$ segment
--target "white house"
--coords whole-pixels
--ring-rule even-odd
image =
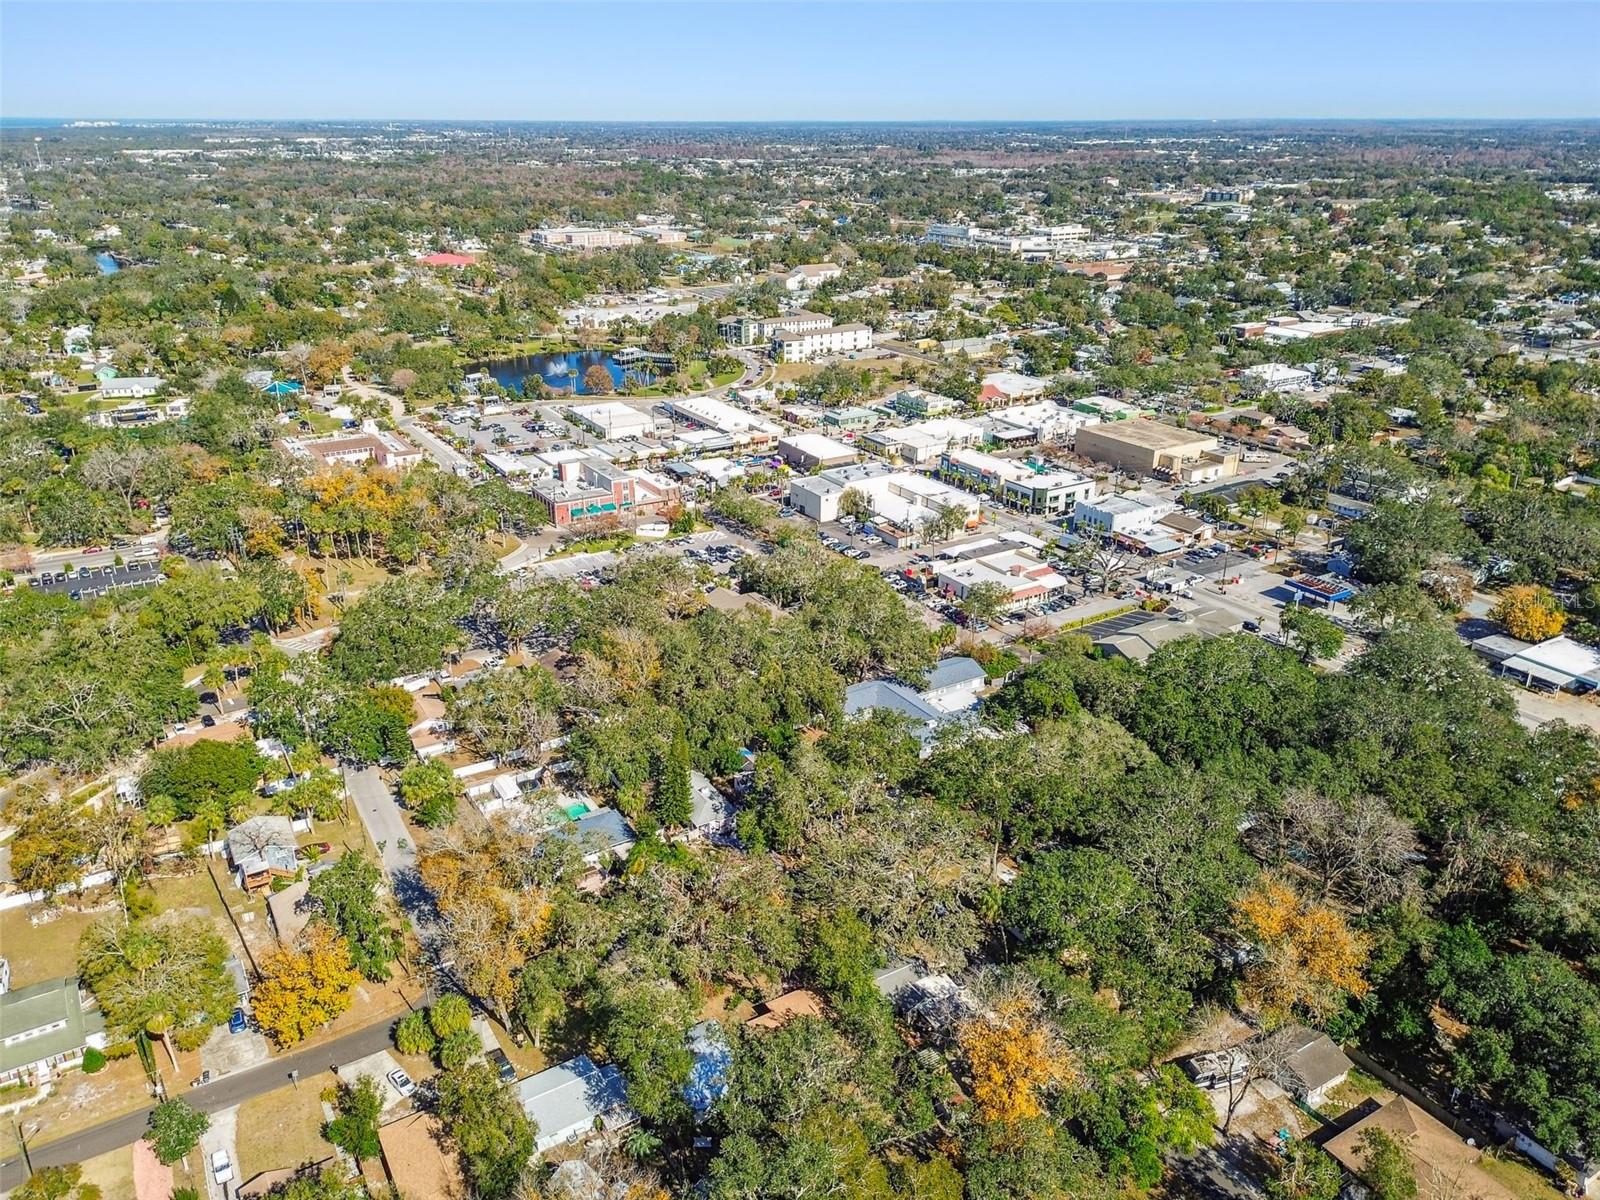
[[[165,384],[165,380],[160,377],[116,377],[103,381],[100,386],[100,398],[105,399],[143,399],[156,395]]]
[[[535,1147],[539,1154],[563,1143],[575,1141],[599,1128],[610,1130],[624,1128],[636,1122],[639,1116],[628,1105],[624,1078],[615,1066],[598,1067],[585,1054],[522,1080],[517,1085],[519,1102],[538,1130]]]

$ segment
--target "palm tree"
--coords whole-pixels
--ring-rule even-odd
[[[622,1148],[627,1156],[635,1160],[643,1160],[652,1156],[664,1143],[659,1136],[642,1127],[638,1127],[632,1130],[624,1139]]]

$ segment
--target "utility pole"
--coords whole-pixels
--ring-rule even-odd
[[[31,1163],[26,1138],[14,1116],[12,1121],[15,1135],[23,1160],[30,1179],[34,1173]]]

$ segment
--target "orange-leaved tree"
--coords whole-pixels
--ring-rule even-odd
[[[1014,999],[1002,1003],[993,1013],[967,1021],[960,1030],[959,1042],[967,1067],[973,1099],[982,1120],[991,1123],[1015,1123],[1039,1116],[1043,1111],[1042,1097],[1046,1089],[1066,1082],[1072,1075],[1070,1064],[1050,1033],[1024,1000]]]
[[[1560,634],[1565,625],[1566,617],[1555,597],[1547,589],[1533,585],[1516,585],[1504,589],[1490,614],[1492,619],[1504,625],[1514,638],[1531,642],[1543,641]]]
[[[262,979],[253,993],[253,1014],[264,1031],[280,1046],[294,1045],[349,1009],[360,975],[353,966],[347,942],[327,925],[318,920],[309,925],[295,946],[272,950],[261,959]]]
[[[1285,879],[1269,875],[1263,877],[1235,903],[1236,926],[1255,946],[1258,954],[1245,973],[1245,998],[1269,1015],[1281,1019],[1298,1010],[1319,1019],[1334,1013],[1347,996],[1360,997],[1370,988],[1362,973],[1372,947],[1366,935],[1351,929],[1342,915],[1330,905],[1305,898]]]

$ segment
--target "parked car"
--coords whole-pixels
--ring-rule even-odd
[[[230,1034],[239,1034],[245,1032],[247,1025],[247,1020],[242,1008],[235,1007],[230,1017],[228,1027]]]
[[[211,1169],[215,1182],[220,1186],[232,1180],[234,1176],[233,1166],[226,1149],[218,1149],[211,1155]]]
[[[517,1077],[515,1068],[502,1049],[496,1048],[486,1054],[487,1061],[496,1069],[499,1078],[502,1083],[510,1083],[515,1081]]]
[[[409,1098],[416,1090],[416,1085],[405,1071],[397,1068],[389,1073],[388,1080],[403,1098]]]

